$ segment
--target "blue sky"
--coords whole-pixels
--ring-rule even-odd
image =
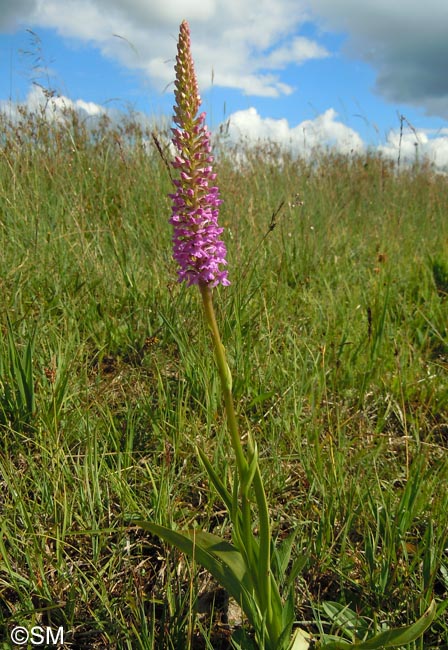
[[[204,106],[212,129],[228,119],[230,137],[253,140],[268,138],[298,150],[319,146],[332,146],[342,151],[377,149],[392,157],[397,155],[401,114],[407,118],[401,144],[403,153],[415,156],[415,143],[437,166],[448,166],[448,78],[446,74],[448,9],[447,0],[427,0],[425,4],[411,0],[302,0],[101,0],[15,0],[0,17],[0,102],[11,109],[18,101],[34,107],[39,100],[36,83],[55,91],[68,104],[93,116],[98,110],[132,109],[155,118],[171,114],[173,69],[178,26],[183,17],[190,21],[193,49]]]

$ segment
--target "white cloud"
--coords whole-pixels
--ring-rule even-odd
[[[281,80],[280,71],[290,64],[299,65],[307,60],[327,56],[329,52],[313,40],[297,36],[299,28],[306,16],[302,6],[304,0],[186,0],[162,0],[155,2],[148,0],[18,0],[16,17],[37,31],[39,27],[55,28],[62,36],[87,41],[99,48],[103,54],[130,68],[141,70],[160,91],[173,81],[173,61],[175,56],[178,27],[183,18],[188,19],[192,30],[192,47],[200,86],[203,90],[210,86],[213,71],[215,85],[237,88],[248,94],[273,97],[292,92],[292,88]]]
[[[325,58],[329,55],[328,51],[314,41],[304,37],[299,36],[294,38],[285,45],[277,48],[265,59],[263,64],[265,68],[281,69],[292,62],[298,65],[310,59]]]
[[[400,135],[400,130],[391,130],[387,137],[386,143],[378,147],[378,151],[387,157],[397,160],[399,156],[402,161],[406,163],[412,163],[417,161],[427,160],[437,168],[448,168],[448,137],[447,128],[440,132],[436,132],[419,130],[407,130]]]
[[[300,155],[307,156],[319,148],[332,148],[342,153],[361,153],[364,149],[364,145],[358,133],[337,120],[337,113],[331,108],[312,120],[306,120],[292,128],[286,119],[262,118],[254,107],[232,113],[225,125],[221,125],[220,131],[225,126],[228,142],[232,144],[257,144],[266,142],[273,143]],[[30,111],[44,115],[49,120],[62,121],[71,110],[79,113],[82,118],[88,119],[93,125],[97,119],[106,114],[113,122],[119,122],[125,115],[119,111],[80,99],[72,100],[64,96],[49,97],[40,86],[33,86],[28,94],[24,107]],[[7,101],[0,101],[0,112],[6,113],[11,120],[18,119],[21,113],[17,104]],[[142,125],[154,127],[155,121],[140,113],[135,113],[132,117]],[[161,124],[162,128],[167,125]]]
[[[59,119],[63,117],[64,113],[75,111],[86,117],[96,117],[106,114],[106,109],[102,106],[92,102],[87,102],[81,99],[78,99],[74,101],[64,96],[47,96],[44,90],[39,86],[33,86],[28,94],[25,105],[30,111],[40,113],[45,113],[47,119]]]
[[[237,111],[231,115],[225,125],[221,125],[220,131],[226,133],[230,145],[244,145],[239,154],[245,159],[244,146],[252,146],[274,144],[273,154],[276,145],[301,157],[308,158],[317,152],[329,150],[348,155],[365,153],[367,147],[358,133],[338,120],[338,115],[334,109],[330,108],[316,118],[303,121],[295,126],[290,126],[286,119],[263,118],[254,107],[245,110]],[[417,162],[427,161],[433,165],[435,170],[448,170],[448,127],[436,131],[417,129],[406,126],[400,136],[400,130],[391,130],[388,134],[385,143],[369,149],[395,161],[396,162],[400,153],[400,160],[403,166]]]
[[[291,128],[286,119],[262,118],[254,107],[245,110],[239,111],[231,115],[228,121],[227,131],[230,141],[236,144],[242,142],[253,144],[268,142],[274,143],[303,156],[309,156],[317,149],[331,148],[343,153],[361,153],[364,149],[364,144],[358,133],[337,120],[337,113],[331,108],[312,120],[306,120]]]
[[[141,71],[160,92],[173,81],[173,69],[178,25],[184,17],[189,20],[192,29],[194,54],[201,90],[207,90],[213,73],[215,85],[238,89],[249,95],[276,97],[290,93],[295,89],[282,78],[282,71],[289,65],[299,65],[309,60],[329,56],[328,51],[315,40],[300,36],[300,26],[307,21],[317,22],[323,29],[348,33],[345,52],[368,63],[377,71],[376,90],[390,102],[424,107],[428,114],[448,118],[448,76],[445,69],[448,56],[448,0],[408,0],[404,3],[386,0],[232,0],[16,0],[2,3],[6,6],[0,14],[0,28],[10,29],[19,22],[37,30],[41,27],[53,28],[63,36],[89,42],[99,48],[104,56],[111,58],[130,68]]]
[[[293,152],[293,154],[307,158],[318,150],[333,150],[343,154],[361,154],[367,149],[358,133],[338,120],[338,116],[334,109],[330,108],[312,120],[305,120],[295,126],[290,126],[286,119],[263,118],[254,107],[233,113],[218,130],[227,134],[226,141],[232,145],[254,146],[268,143]],[[47,120],[61,122],[73,111],[77,112],[83,120],[88,120],[87,124],[94,127],[98,119],[106,115],[113,123],[120,123],[128,115],[118,110],[80,99],[74,100],[64,96],[50,96],[39,86],[33,86],[29,92],[25,103],[19,106],[11,101],[0,101],[0,113],[4,113],[10,121],[23,119],[23,107],[32,112],[45,116]],[[400,137],[400,130],[392,130],[388,133],[386,142],[375,149],[379,153],[396,161],[399,155],[403,164],[414,163],[417,157],[421,161],[426,159],[438,170],[448,169],[448,128],[443,128],[437,131],[425,130],[418,130],[408,127],[404,128]],[[156,120],[136,111],[131,117],[144,128],[161,128],[164,132],[169,125],[163,120]]]
[[[12,101],[0,100],[0,112],[5,114],[10,121],[14,122],[23,118],[23,107],[30,112],[44,117],[50,122],[63,122],[71,112],[76,112],[83,119],[89,119],[93,122],[97,119],[107,114],[112,119],[119,119],[119,111],[107,109],[105,107],[92,102],[88,102],[81,99],[73,100],[67,97],[61,95],[55,96],[50,95],[38,85],[31,86],[31,88],[24,103],[19,105]]]
[[[154,118],[140,112],[135,112],[130,116],[128,111],[124,112],[119,109],[108,107],[81,99],[74,100],[62,95],[56,95],[52,96],[39,85],[33,85],[27,95],[25,102],[18,104],[9,100],[0,100],[0,113],[4,114],[9,122],[15,123],[23,119],[23,110],[44,117],[47,121],[63,123],[73,112],[78,114],[82,121],[86,120],[87,126],[94,127],[100,119],[107,116],[112,124],[118,124],[130,118],[144,129],[160,128],[162,130],[166,130],[168,126],[167,121],[162,117]]]

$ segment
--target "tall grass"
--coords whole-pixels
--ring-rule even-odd
[[[195,525],[221,533],[228,528],[224,508],[210,488],[193,452],[198,441],[225,475],[228,463],[219,387],[196,295],[176,283],[168,223],[170,179],[150,136],[130,120],[117,126],[102,122],[93,131],[72,112],[55,122],[24,112],[18,124],[1,117],[0,187],[0,288],[2,301],[0,351],[0,632],[8,649],[8,631],[16,624],[63,625],[72,648],[226,648],[226,626],[242,623],[208,576],[129,523],[137,513],[164,525]],[[233,151],[221,147],[217,164],[232,287],[220,292],[221,326],[235,381],[234,392],[243,426],[256,432],[275,530],[280,537],[297,528],[293,559],[298,561],[296,616],[313,633],[317,620],[328,621],[331,601],[350,606],[380,625],[413,622],[435,594],[441,614],[424,639],[412,648],[447,648],[448,532],[448,309],[446,275],[448,260],[448,181],[424,165],[400,170],[376,155],[345,157],[322,151],[309,163],[269,146]]]

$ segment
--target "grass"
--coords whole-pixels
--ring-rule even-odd
[[[133,524],[136,515],[166,525],[199,527],[221,533],[229,528],[221,502],[209,488],[194,449],[200,443],[225,477],[230,461],[218,379],[197,293],[177,284],[171,254],[169,175],[150,139],[131,119],[117,126],[102,122],[92,131],[72,113],[53,123],[24,111],[18,124],[1,117],[0,186],[0,290],[2,298],[0,352],[0,648],[7,648],[13,625],[64,625],[66,643],[79,650],[225,648],[232,617],[224,595],[206,574]],[[348,605],[378,627],[412,622],[435,596],[440,615],[423,640],[410,649],[448,647],[446,604],[448,588],[448,378],[447,221],[448,181],[424,165],[402,170],[376,155],[345,157],[323,151],[308,163],[266,145],[243,153],[221,151],[217,165],[232,287],[216,292],[217,311],[234,378],[234,391],[242,426],[257,436],[274,529],[280,538],[297,529],[293,560],[298,561],[296,617],[309,632],[331,631],[331,602]]]

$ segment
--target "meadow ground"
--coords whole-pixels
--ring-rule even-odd
[[[224,506],[208,484],[195,450],[200,444],[225,477],[232,467],[217,376],[197,290],[178,285],[171,255],[170,175],[150,137],[131,121],[112,127],[105,122],[92,131],[73,114],[53,124],[24,112],[20,124],[2,120],[0,148],[0,512],[0,648],[11,648],[8,635],[14,625],[64,626],[66,646],[82,650],[105,648],[128,649],[226,648],[228,627],[223,595],[204,572],[134,524],[137,517],[176,527],[195,526],[226,535],[229,529]],[[296,584],[296,620],[310,632],[332,631],[330,601],[349,606],[378,627],[415,621],[435,596],[439,616],[426,635],[409,648],[448,648],[448,289],[448,180],[423,164],[403,169],[377,156],[347,157],[322,152],[306,163],[266,145],[253,150],[222,149],[217,165],[232,286],[215,291],[216,308],[234,379],[234,394],[242,428],[256,435],[274,530],[280,538],[297,529],[293,558],[301,558]],[[204,598],[215,603],[205,614]]]

